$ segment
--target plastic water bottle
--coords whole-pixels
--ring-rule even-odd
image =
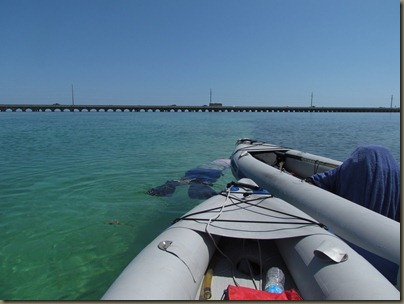
[[[268,270],[266,280],[265,291],[273,293],[282,293],[284,290],[285,277],[283,271],[277,267],[273,267]]]

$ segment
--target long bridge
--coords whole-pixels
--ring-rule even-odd
[[[5,112],[9,111],[14,112],[28,112],[44,112],[48,111],[53,112],[58,111],[62,112],[67,111],[73,112],[77,111],[80,112],[85,111],[106,112],[110,111],[114,112],[119,111],[123,112],[127,111],[132,112],[400,112],[400,108],[376,107],[298,107],[292,106],[294,107],[284,106],[280,107],[266,106],[191,106],[165,105],[73,105],[51,104],[0,104],[0,112]]]

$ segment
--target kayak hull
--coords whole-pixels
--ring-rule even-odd
[[[306,300],[399,300],[400,292],[370,264],[342,240],[328,231],[312,217],[286,202],[261,189],[244,187],[246,185],[257,186],[251,179],[242,179],[222,193],[203,202],[176,220],[174,224],[165,230],[137,255],[119,276],[103,296],[102,300],[206,300],[204,291],[209,288],[210,300],[218,300],[222,299],[229,285],[237,285],[259,290],[263,289],[266,271],[271,267],[280,267],[285,273],[285,290],[294,289]]]

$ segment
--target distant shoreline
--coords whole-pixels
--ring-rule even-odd
[[[106,112],[110,111],[115,112],[117,111],[122,112],[128,111],[129,112],[346,112],[400,112],[400,108],[376,107],[305,107],[285,106],[281,107],[255,106],[193,106],[161,105],[69,105],[55,104],[51,105],[41,104],[0,104],[0,112],[27,112],[39,112],[52,111],[50,112],[61,111],[80,112],[85,111],[89,112],[93,111],[98,112]]]

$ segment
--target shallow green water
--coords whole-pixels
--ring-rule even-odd
[[[381,113],[143,113],[50,113],[21,113],[2,112],[0,116],[0,169],[0,248],[1,272],[0,279],[0,298],[15,300],[50,299],[54,300],[99,299],[113,281],[136,254],[176,218],[201,201],[188,198],[186,186],[181,187],[170,197],[153,197],[146,194],[146,190],[164,183],[168,180],[181,178],[185,171],[216,159],[229,157],[238,138],[247,137],[259,139],[342,160],[348,156],[359,144],[376,143],[388,146],[399,161],[400,155],[400,143],[399,114]],[[220,190],[233,179],[229,168],[213,188]],[[120,224],[109,224],[117,220]]]

